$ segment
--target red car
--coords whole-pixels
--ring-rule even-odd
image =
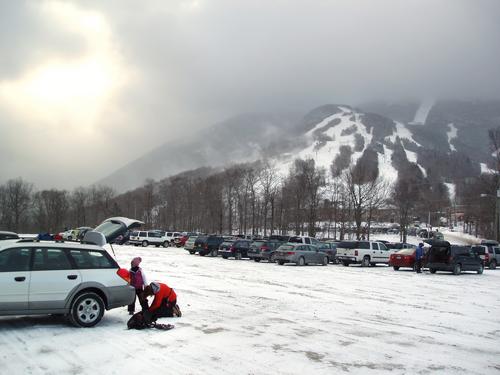
[[[390,255],[389,266],[392,266],[397,272],[401,267],[405,267],[414,269],[415,263],[415,253],[416,249],[413,248],[409,249],[403,249],[399,251]]]
[[[190,237],[186,235],[181,236],[183,237],[178,237],[174,239],[175,246],[178,247],[183,247],[188,239]]]

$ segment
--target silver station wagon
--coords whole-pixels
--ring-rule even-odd
[[[328,265],[330,260],[327,254],[320,250],[316,246],[312,245],[302,244],[288,243],[280,246],[276,251],[274,257],[278,264],[282,265],[286,263],[294,263],[298,266],[303,266],[309,264],[315,264]]]

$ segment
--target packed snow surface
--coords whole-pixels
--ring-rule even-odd
[[[414,119],[412,123],[415,124],[419,124],[424,125],[426,122],[427,117],[430,111],[434,105],[436,100],[432,99],[427,99],[422,102],[419,107],[415,114],[415,115]]]
[[[164,323],[174,323],[176,328],[170,331],[148,330],[138,331],[125,329],[128,316],[125,307],[108,311],[98,326],[88,329],[73,328],[57,317],[0,317],[0,350],[1,372],[7,374],[330,374],[346,373],[353,374],[495,374],[500,370],[500,296],[496,291],[500,283],[500,270],[485,270],[483,275],[470,273],[454,276],[446,273],[418,274],[408,271],[397,272],[386,266],[363,268],[356,266],[345,267],[338,265],[300,267],[189,255],[184,249],[114,246],[119,264],[126,267],[134,256],[142,256],[142,266],[150,280],[161,280],[176,289],[183,317],[159,319]]]

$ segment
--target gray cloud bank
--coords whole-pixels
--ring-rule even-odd
[[[305,111],[324,103],[342,103],[355,104],[370,100],[396,100],[427,97],[466,99],[500,98],[500,2],[492,0],[438,0],[252,1],[148,1],[117,0],[75,2],[76,6],[101,13],[111,29],[114,47],[128,67],[135,71],[135,80],[112,97],[113,110],[105,111],[96,121],[106,147],[93,147],[89,139],[73,140],[76,151],[90,149],[86,155],[68,155],[52,164],[61,169],[70,166],[65,175],[55,174],[48,179],[33,172],[50,164],[57,156],[57,141],[46,159],[32,156],[37,147],[23,150],[6,145],[7,140],[19,139],[23,128],[23,121],[2,114],[0,105],[0,160],[9,162],[0,178],[5,179],[19,175],[40,185],[70,187],[95,181],[168,139],[179,137],[241,112],[266,111]],[[0,80],[15,77],[48,56],[71,59],[89,49],[80,35],[62,34],[28,3],[0,1],[0,45],[1,51]],[[61,131],[60,140],[67,141],[68,135]]]

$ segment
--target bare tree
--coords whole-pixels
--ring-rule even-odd
[[[10,180],[2,187],[1,194],[1,204],[2,214],[1,214],[3,225],[8,229],[18,232],[23,225],[23,228],[27,226],[29,208],[31,200],[31,194],[34,186],[20,178],[16,179]]]

